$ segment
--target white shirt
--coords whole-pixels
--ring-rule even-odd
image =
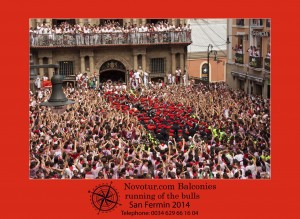
[[[135,78],[138,79],[140,78],[140,72],[135,72],[134,75]]]

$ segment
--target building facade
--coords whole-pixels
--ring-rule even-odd
[[[209,80],[209,82],[218,82],[226,80],[226,67],[227,55],[226,38],[227,34],[226,30],[227,26],[227,19],[189,19],[187,23],[191,26],[193,43],[188,46],[188,53],[187,66],[188,72],[190,79],[195,79],[195,82],[202,80],[202,81]],[[209,67],[209,79],[208,76],[208,65]]]
[[[149,73],[149,80],[166,79],[168,72],[175,73],[176,68],[179,67],[183,73],[186,68],[187,51],[187,47],[191,42],[191,35],[185,24],[186,19],[77,19],[64,18],[60,19],[30,19],[29,23],[30,29],[30,51],[33,57],[34,64],[59,64],[59,73],[65,76],[65,81],[71,81],[75,79],[75,75],[81,73],[86,73],[89,75],[97,74],[99,81],[104,81],[110,79],[114,81],[121,80],[127,84],[129,80],[129,71],[141,69]],[[51,78],[53,74],[53,69],[39,69],[37,74],[41,76],[45,75]],[[55,29],[63,25],[63,30],[57,30]],[[40,31],[42,27],[45,31]]]
[[[271,70],[270,66],[271,60],[271,48],[270,50],[271,43],[270,39],[271,25],[270,19],[228,19],[227,24],[227,31],[228,35],[227,39],[228,49],[228,58],[226,76],[226,81],[231,88],[244,90],[247,93],[254,95],[260,95],[266,98],[270,98],[271,83],[270,76]]]

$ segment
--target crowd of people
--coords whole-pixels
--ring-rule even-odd
[[[43,107],[39,104],[48,99],[51,89],[38,89],[37,93],[30,93],[30,109],[29,113],[30,127],[30,178],[35,179],[265,179],[271,177],[270,164],[271,159],[270,140],[270,101],[259,96],[248,95],[241,91],[232,90],[224,83],[217,83],[208,85],[191,83],[187,86],[182,86],[176,83],[163,85],[152,82],[150,87],[142,84],[134,90],[129,86],[111,82],[100,84],[97,88],[68,85],[64,90],[67,97],[76,101],[73,105],[69,106],[63,114],[53,114],[50,108]]]
[[[89,24],[81,25],[77,24],[73,25],[63,21],[60,25],[39,24],[35,27],[30,27],[29,33],[30,37],[30,46],[50,46],[79,45],[77,46],[86,45],[113,44],[139,44],[152,43],[175,42],[191,42],[191,30],[190,25],[182,24],[176,26],[173,24],[166,22],[149,23],[144,25],[140,24],[141,25],[126,23],[122,26],[117,22],[109,22],[102,25],[93,25]]]

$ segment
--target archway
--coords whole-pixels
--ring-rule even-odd
[[[101,82],[105,82],[108,80],[110,80],[114,82],[117,81],[125,83],[126,81],[126,69],[124,65],[120,61],[114,60],[110,60],[105,62],[101,65],[101,66],[99,70],[99,81]]]

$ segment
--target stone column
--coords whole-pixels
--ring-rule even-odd
[[[145,71],[146,71],[146,54],[142,54],[142,70]]]
[[[137,21],[138,23],[138,19],[133,19],[133,24],[138,24]]]
[[[128,27],[128,23],[130,22],[130,19],[123,19],[123,24],[124,26],[126,22],[127,24]]]
[[[83,26],[84,22],[84,20],[83,19],[79,19],[79,25],[82,26]]]
[[[180,81],[181,85],[183,82],[182,77],[183,79],[182,75],[183,76],[185,68],[184,70],[184,56],[183,55],[185,54],[181,53],[180,54],[180,68],[181,72]]]
[[[40,76],[44,76],[44,69],[43,68],[39,68],[39,74]],[[43,58],[39,58],[39,64],[42,65],[43,65]]]
[[[47,18],[46,20],[46,24],[49,25],[51,25],[51,19]]]
[[[50,68],[49,67],[48,72],[49,75],[48,76],[50,81],[53,75],[54,69],[55,68]],[[52,57],[49,57],[48,60],[48,64],[53,64],[53,60]]]
[[[176,27],[176,19],[171,19],[172,21],[171,20],[173,26],[174,24]]]
[[[171,60],[172,66],[172,70],[171,68],[172,72],[170,73],[175,74],[176,68],[176,59],[175,55],[177,54],[173,53],[172,54],[172,62]]]
[[[184,23],[184,19],[180,19],[180,23],[183,27]]]
[[[134,66],[133,64],[134,70],[133,68],[134,71],[138,69],[138,63],[137,54],[134,54]]]
[[[146,23],[146,19],[142,19],[142,25],[145,25]]]
[[[81,68],[81,73],[84,73],[85,71],[85,60],[84,56],[79,57],[81,58],[81,67],[80,70]]]
[[[36,25],[38,25],[42,23],[42,19],[36,19]]]
[[[90,75],[93,75],[94,73],[94,56],[90,55],[92,56],[89,56],[90,71]]]

